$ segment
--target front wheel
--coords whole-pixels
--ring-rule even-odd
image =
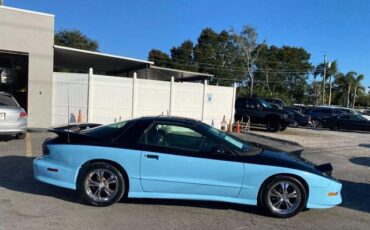
[[[280,122],[276,121],[269,121],[268,123],[267,121],[266,129],[267,127],[267,131],[273,132],[277,132],[281,130],[281,126]]]
[[[306,191],[303,185],[296,179],[292,177],[288,176],[277,176],[268,182],[263,189],[262,198],[262,203],[264,208],[267,212],[273,216],[281,218],[286,218],[291,217],[299,213],[305,206],[307,196]]]
[[[124,177],[118,169],[107,163],[94,163],[85,170],[81,176],[79,184],[79,188],[82,198],[88,203],[95,206],[108,206],[119,201],[123,197],[125,193],[126,187],[126,182]]]

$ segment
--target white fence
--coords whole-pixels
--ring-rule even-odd
[[[52,118],[53,126],[68,124],[68,118],[70,123],[77,122],[78,114],[81,110],[83,122],[109,123],[134,117],[164,115],[187,117],[197,119],[219,127],[224,115],[228,123],[234,116],[235,87],[231,87],[211,86],[206,84],[192,83],[182,83],[174,82],[172,77],[171,82],[141,79],[136,78],[136,74],[131,78],[96,75],[91,72],[87,74],[64,73],[54,72],[53,79],[53,103]]]

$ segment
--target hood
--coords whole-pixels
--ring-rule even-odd
[[[330,164],[320,165],[318,166],[308,161],[300,156],[300,153],[291,153],[276,151],[269,149],[263,149],[259,155],[253,156],[243,156],[243,162],[248,163],[264,165],[280,167],[289,168],[304,171],[318,175],[328,177],[331,175],[332,168]]]

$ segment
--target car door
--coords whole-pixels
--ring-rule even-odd
[[[171,194],[202,195],[219,196],[236,197],[240,190],[242,183],[244,172],[244,168],[243,163],[216,159],[211,156],[211,149],[219,144],[209,137],[205,136],[189,127],[174,123],[154,123],[139,142],[143,145],[146,151],[142,151],[141,164],[140,168],[141,172],[140,178],[142,188],[144,192]]]

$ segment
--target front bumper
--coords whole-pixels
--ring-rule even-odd
[[[0,135],[13,135],[21,133],[25,134],[27,131],[27,120],[20,120],[16,122],[6,123],[0,123]]]
[[[43,182],[57,186],[75,190],[76,188],[76,171],[66,166],[59,162],[52,160],[46,156],[41,156],[43,157],[36,158],[33,162],[34,177],[38,180]]]
[[[307,203],[307,208],[329,208],[333,207],[342,203],[341,191],[342,185],[342,184],[332,180],[326,188],[316,187],[310,187],[309,190],[309,195]],[[336,195],[330,195],[329,197],[329,193],[331,194],[336,193]]]

